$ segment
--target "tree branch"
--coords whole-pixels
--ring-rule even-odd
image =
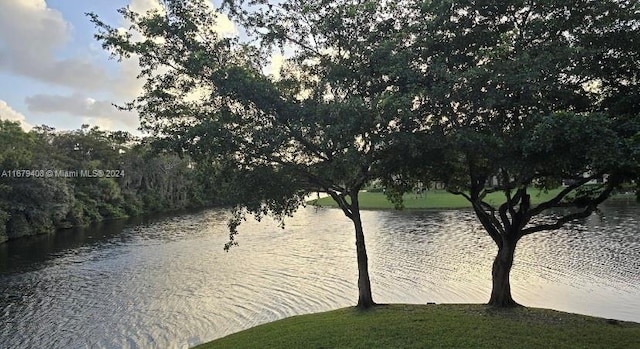
[[[508,217],[507,214],[507,210],[508,208],[511,212],[512,210],[512,200],[510,190],[506,190],[505,194],[507,201],[500,206],[498,210],[504,227],[508,230],[511,228],[511,222]],[[513,218],[513,213],[512,216]]]
[[[548,230],[556,230],[562,228],[564,224],[574,220],[588,217],[592,213],[597,209],[597,206],[608,198],[616,186],[616,182],[611,182],[602,193],[600,193],[598,197],[590,201],[586,208],[582,211],[569,214],[558,219],[555,223],[549,224],[544,224],[522,230],[522,236],[528,235],[537,232]]]
[[[602,172],[588,177],[583,177],[575,182],[564,189],[559,193],[552,199],[546,202],[540,204],[535,207],[528,212],[528,218],[532,217],[539,214],[544,211],[551,208],[557,207],[561,200],[565,197],[572,191],[583,185],[593,179],[602,176]]]
[[[542,231],[546,231],[555,230],[562,228],[564,224],[574,220],[588,217],[593,211],[589,207],[583,211],[570,214],[562,217],[558,219],[555,223],[551,224],[544,224],[522,230],[522,236],[524,236],[538,232]]]
[[[482,205],[483,204],[491,208],[492,212],[494,208],[486,203],[482,202],[479,204],[473,200],[469,195],[463,192],[459,191],[454,191],[447,189],[448,192],[455,195],[461,195],[471,203],[478,218],[485,229],[497,245],[501,247],[502,241],[501,234],[504,234],[504,230],[495,216],[492,216],[483,210]]]
[[[491,217],[488,213],[484,211],[477,205],[472,203],[477,216],[483,226],[487,232],[494,241],[498,247],[502,247],[502,236],[504,235],[504,231],[502,227],[498,224],[493,224],[498,220],[494,218],[496,217]]]
[[[350,206],[347,202],[344,193],[338,193],[332,190],[327,190],[327,192],[332,198],[339,206],[347,217],[352,220],[354,219],[353,211]]]

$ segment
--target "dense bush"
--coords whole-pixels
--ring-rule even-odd
[[[188,159],[154,150],[148,140],[140,140],[125,132],[111,132],[84,125],[80,130],[58,132],[47,126],[36,127],[30,132],[23,131],[17,123],[0,120],[0,243],[12,238],[52,232],[58,229],[87,224],[103,220],[120,218],[148,213],[203,206],[212,204],[211,196],[207,198],[200,180],[205,179]],[[95,171],[117,170],[117,176],[83,176],[79,171],[87,171],[92,175]],[[41,176],[42,172],[28,175],[20,170],[59,171],[52,177]],[[69,171],[70,176],[60,175],[61,171]]]

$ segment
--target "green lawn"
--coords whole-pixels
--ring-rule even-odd
[[[324,313],[296,316],[255,327],[202,345],[197,348],[353,348],[584,348],[640,348],[640,323],[609,321],[604,319],[535,308],[496,309],[477,304],[405,305],[383,305],[369,311],[362,312],[350,307]]]
[[[469,202],[463,197],[459,195],[454,195],[442,190],[434,190],[425,192],[422,197],[418,197],[414,194],[404,194],[404,205],[406,209],[448,209],[465,208],[470,207]],[[395,206],[387,200],[386,196],[382,193],[361,192],[359,196],[360,206],[363,209],[391,209]],[[536,203],[548,200],[554,197],[561,189],[556,189],[546,192],[537,192],[532,194],[532,202]],[[325,207],[338,207],[334,200],[329,197],[309,201],[309,204]],[[502,192],[498,192],[487,195],[486,201],[492,204],[499,204],[506,201],[506,199]]]

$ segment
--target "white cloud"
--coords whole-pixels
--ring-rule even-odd
[[[129,100],[139,96],[143,91],[143,86],[145,81],[137,78],[140,73],[140,68],[138,62],[138,56],[134,55],[130,58],[124,59],[119,63],[119,73],[114,84],[113,93],[117,97]],[[238,35],[238,30],[234,23],[225,15],[216,11],[213,4],[209,2],[209,9],[215,13],[216,17],[216,22],[214,29],[219,35]],[[158,10],[163,12],[164,8],[158,0],[131,0],[129,6],[132,11],[143,14],[153,10]],[[118,30],[126,32],[131,23],[127,21],[122,21]],[[144,39],[139,33],[135,33],[133,37],[135,41]]]
[[[280,71],[284,64],[287,58],[284,55],[280,54],[273,54],[271,57],[271,61],[269,66],[268,66],[266,70],[266,74],[270,74],[275,78],[273,79],[279,80],[281,77]]]
[[[28,131],[32,128],[32,125],[26,122],[26,119],[24,115],[14,110],[4,101],[0,99],[0,120],[6,120],[17,121],[21,123],[22,128]]]
[[[137,57],[130,57],[132,58],[122,60],[119,64],[119,70],[118,75],[111,89],[114,96],[127,100],[131,100],[137,97],[143,92],[143,88],[145,81],[136,77],[140,74],[140,70]]]
[[[88,124],[93,126],[97,126],[101,129],[106,130],[111,130],[118,129],[117,123],[112,119],[107,118],[91,117],[87,117],[82,119],[83,120],[82,124]]]
[[[19,47],[22,52],[36,52],[49,51],[66,43],[70,26],[63,18],[60,12],[48,8],[44,0],[6,0],[0,2],[0,20],[0,26],[3,40],[9,45],[13,47]],[[28,44],[24,44],[34,41],[34,45]],[[18,30],[11,31],[13,28]],[[24,39],[28,39],[25,43]]]
[[[160,4],[158,0],[131,0],[129,6],[132,11],[144,14],[148,11],[153,10],[163,10],[163,6]]]
[[[217,11],[213,2],[210,1],[206,3],[208,5],[208,9],[214,13],[215,17],[215,24],[213,28],[215,32],[221,35],[237,35],[238,33],[237,27],[235,25],[226,15]]]
[[[40,94],[28,97],[25,100],[29,111],[35,113],[63,113],[84,118],[101,119],[100,123],[104,124],[106,119],[111,119],[115,122],[121,123],[129,127],[137,127],[138,123],[138,119],[134,112],[121,111],[114,107],[111,102],[103,100],[97,100],[77,93],[69,96],[49,95]]]
[[[213,29],[218,33],[222,35],[237,35],[238,31],[236,25],[224,14],[220,13],[216,13],[216,23]]]
[[[70,48],[73,43],[71,17],[65,18],[61,12],[48,6],[47,0],[0,0],[0,72],[15,76],[27,77],[43,83],[66,87],[71,91],[69,95],[35,94],[25,99],[29,112],[41,114],[65,114],[86,119],[90,123],[110,128],[124,126],[133,130],[140,124],[136,113],[119,111],[111,105],[111,101],[121,102],[131,100],[141,94],[144,81],[137,79],[140,70],[136,56],[118,63],[116,72],[108,73],[106,61],[99,61],[105,56],[96,54],[96,50],[102,50],[97,42],[84,48],[87,53],[81,56],[60,56],[61,50]],[[160,0],[130,0],[129,5],[132,10],[142,13],[155,9],[163,10]],[[218,14],[215,30],[222,35],[237,35],[238,31],[235,25],[224,14]],[[0,101],[0,115],[4,119],[18,120],[30,127],[23,115],[10,108],[5,102]],[[103,97],[93,99],[88,98],[91,94],[99,94]],[[118,25],[129,27],[124,21]],[[81,48],[73,48],[77,53]]]
[[[66,113],[71,115],[84,116],[102,116],[111,114],[117,111],[115,107],[111,103],[104,101],[97,101],[94,99],[86,97],[80,94],[74,94],[70,96],[49,95],[39,94],[25,98],[29,111],[36,113]]]
[[[60,59],[56,58],[57,51],[65,46],[70,39],[71,25],[65,20],[60,12],[48,7],[44,0],[1,0],[0,5],[0,58],[0,68],[9,72],[46,82],[70,87],[93,90],[100,89],[110,80],[105,69],[86,59],[75,57]]]
[[[112,93],[119,98],[130,100],[134,99],[142,93],[143,87],[145,81],[137,78],[141,71],[138,62],[139,56],[133,55],[129,58],[125,58],[120,61],[118,65],[118,75],[112,89]],[[132,11],[143,14],[153,10],[163,11],[163,6],[156,0],[131,0],[128,6]],[[117,29],[122,34],[126,33],[131,25],[131,22],[123,20]],[[140,41],[144,39],[139,33],[134,33],[134,39]]]

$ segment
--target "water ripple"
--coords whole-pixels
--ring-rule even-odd
[[[227,238],[225,212],[216,210],[140,222],[125,227],[120,223],[0,245],[0,322],[0,344],[9,348],[184,348],[259,324],[294,315],[328,310],[355,304],[357,300],[355,244],[352,225],[339,210],[307,208],[291,218],[284,230],[268,219],[260,223],[250,220],[240,227],[239,246],[226,253],[221,249]],[[520,242],[512,275],[513,296],[523,304],[640,322],[640,238],[637,206],[604,207],[602,217],[592,217],[558,231],[527,236]],[[490,291],[490,269],[496,248],[470,211],[363,211],[374,299],[379,302],[425,303],[430,302],[486,302]]]

